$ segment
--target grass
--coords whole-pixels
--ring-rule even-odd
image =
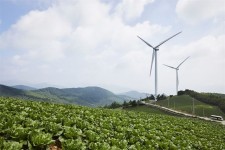
[[[175,116],[175,114],[169,113],[165,111],[158,109],[154,107],[143,105],[138,106],[125,108],[123,109],[127,111],[144,112],[152,114],[168,115]]]
[[[193,114],[193,100],[190,96],[186,95],[182,95],[180,96],[174,96],[171,98],[166,99],[168,100],[162,100],[157,102],[157,104],[162,106],[177,110],[191,114]],[[216,106],[213,106],[199,101],[194,99],[194,114],[199,116],[210,117],[210,115],[219,115],[225,118],[225,114]]]

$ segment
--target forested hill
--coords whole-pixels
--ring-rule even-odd
[[[22,96],[26,94],[26,92],[22,90],[15,88],[3,85],[0,85],[0,96]]]
[[[115,101],[119,102],[123,102],[124,100],[128,100],[123,97],[117,95],[105,89],[99,87],[95,87],[75,88],[68,88],[62,89],[51,87],[35,90],[23,90],[3,85],[0,85],[0,96],[15,97],[32,100],[45,101],[55,102],[60,103],[66,103],[82,105],[89,106],[102,106],[108,104],[110,104]]]
[[[200,101],[208,104],[218,106],[225,114],[225,94],[211,93],[201,93],[191,90],[187,89],[184,91],[180,91],[179,90],[178,95],[181,95],[186,94]]]

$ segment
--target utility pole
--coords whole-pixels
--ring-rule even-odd
[[[205,115],[204,110],[204,106],[203,109],[203,118]]]
[[[192,98],[193,102],[193,110],[192,114],[194,115],[195,113],[195,109],[194,104],[195,106],[194,99],[195,98]]]
[[[169,101],[170,97],[168,97],[168,109],[169,107]]]

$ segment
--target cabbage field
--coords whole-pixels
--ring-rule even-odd
[[[221,124],[203,121],[195,119],[176,117],[165,115],[134,112],[119,110],[112,110],[100,108],[91,108],[73,105],[67,105],[41,102],[27,101],[10,98],[2,98],[0,100],[0,150],[18,150],[22,149],[37,150],[43,150],[55,148],[57,149],[74,150],[87,150],[91,149],[108,150],[118,150],[122,149],[137,150],[146,150],[156,149],[156,150],[197,149],[206,150],[211,149],[220,150],[225,149],[225,127]]]

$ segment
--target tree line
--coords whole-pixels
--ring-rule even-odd
[[[156,99],[153,97],[155,96],[151,94],[151,95],[146,97],[146,98],[138,100],[135,100],[125,101],[122,103],[116,102],[115,100],[112,104],[108,105],[105,105],[104,108],[108,108],[113,109],[123,107],[121,108],[133,107],[141,105],[143,105],[142,101],[152,100]],[[157,95],[157,100],[163,100],[167,98],[165,94],[161,94]]]
[[[123,103],[116,102],[115,100],[112,104],[108,105],[105,105],[104,108],[108,108],[113,109],[123,107],[121,108],[133,107],[141,105],[144,105],[140,102],[143,100],[132,100],[128,101],[124,101]]]
[[[210,93],[199,93],[195,91],[187,89],[184,91],[178,91],[178,95],[183,95],[185,94],[190,96],[202,102],[212,105],[217,106],[225,113],[225,98],[218,94]]]

